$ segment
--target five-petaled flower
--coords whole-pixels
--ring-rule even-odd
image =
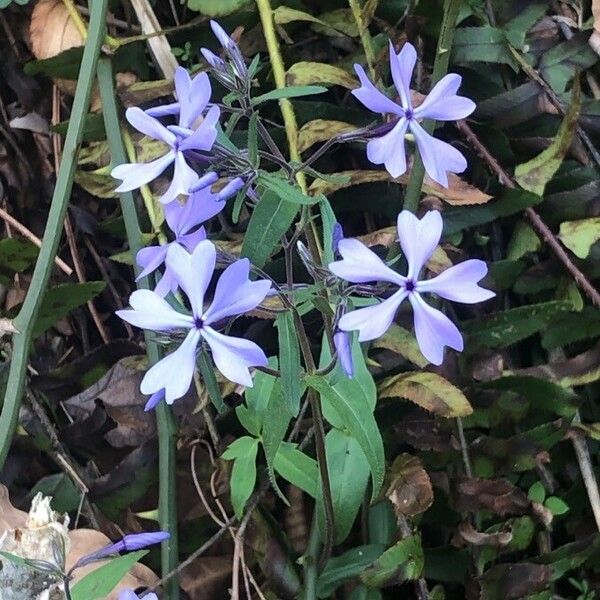
[[[413,107],[410,91],[410,84],[417,57],[416,50],[410,43],[406,43],[398,55],[390,41],[390,64],[393,81],[400,98],[400,104],[393,101],[376,88],[368,78],[362,66],[356,64],[355,69],[362,86],[351,93],[370,110],[380,113],[390,113],[399,118],[393,129],[381,137],[370,141],[367,146],[367,158],[375,164],[384,164],[389,173],[396,178],[407,171],[407,161],[404,145],[407,129],[413,134],[428,175],[441,185],[448,187],[447,172],[460,173],[466,169],[467,163],[463,155],[451,145],[428,134],[418,122],[423,118],[445,121],[463,119],[474,111],[475,103],[471,100],[456,94],[463,78],[456,74],[448,74],[437,83],[419,107]]]
[[[184,203],[176,200],[164,206],[165,219],[169,227],[175,235],[174,241],[165,245],[145,247],[138,251],[135,262],[143,269],[138,276],[138,280],[152,273],[164,263],[169,247],[173,244],[178,244],[192,252],[200,241],[206,239],[206,232],[203,226],[197,227],[212,218],[224,208],[225,202],[221,200],[207,188],[202,188],[196,192],[192,193]],[[164,297],[168,292],[175,292],[178,286],[174,274],[170,268],[165,268],[164,272],[153,291]]]
[[[172,202],[180,195],[187,195],[199,178],[197,174],[187,161],[185,153],[196,151],[210,151],[217,137],[217,125],[220,115],[220,108],[213,104],[203,117],[203,113],[209,102],[211,94],[211,86],[207,73],[200,73],[192,80],[185,69],[178,67],[175,76],[175,88],[179,102],[163,107],[158,107],[145,112],[137,107],[127,108],[126,118],[133,127],[147,136],[165,143],[169,149],[164,155],[148,163],[125,163],[114,168],[111,173],[113,177],[123,181],[114,191],[121,192],[130,191],[150,182],[163,173],[167,167],[174,163],[173,177],[170,185],[160,199],[165,204]],[[164,125],[155,117],[179,113],[178,125]]]
[[[267,366],[268,362],[263,350],[254,342],[241,338],[225,335],[216,331],[212,326],[227,318],[243,314],[259,305],[271,289],[271,282],[266,280],[250,281],[249,276],[250,262],[246,259],[237,260],[226,268],[217,282],[212,303],[204,310],[204,298],[215,268],[216,260],[216,247],[207,239],[198,243],[191,255],[179,244],[172,244],[167,251],[166,265],[172,272],[178,285],[189,299],[193,315],[184,314],[175,310],[160,296],[153,291],[141,290],[133,292],[130,298],[131,309],[116,311],[120,317],[135,326],[155,331],[164,332],[184,329],[189,331],[179,348],[152,366],[145,375],[140,386],[141,393],[154,395],[164,389],[165,400],[169,404],[183,396],[189,389],[195,368],[197,348],[202,339],[209,345],[216,368],[230,381],[249,387],[253,385],[250,367]]]
[[[382,281],[398,286],[398,290],[382,302],[347,313],[340,318],[339,328],[344,331],[359,330],[359,342],[377,339],[390,327],[399,306],[407,297],[413,309],[416,338],[422,353],[432,363],[438,365],[443,361],[444,345],[459,351],[463,350],[463,339],[458,329],[443,313],[427,304],[423,298],[423,294],[432,293],[449,300],[469,304],[484,301],[496,295],[492,291],[479,287],[478,283],[487,273],[486,263],[477,259],[470,259],[449,268],[432,279],[419,280],[419,274],[437,246],[442,234],[442,217],[438,211],[428,211],[421,220],[408,211],[402,211],[397,218],[397,228],[401,247],[408,264],[407,276],[401,275],[390,268],[372,251],[358,240],[349,238],[339,241],[338,249],[343,259],[329,264],[330,270],[340,278],[353,283],[363,283]]]

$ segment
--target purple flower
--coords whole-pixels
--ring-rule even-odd
[[[215,36],[225,51],[231,63],[234,75],[240,80],[245,80],[247,76],[248,72],[243,56],[238,46],[234,41],[223,29],[218,22],[211,20],[210,25]],[[215,69],[216,73],[225,76],[229,75],[226,63],[209,50],[202,48],[201,52],[209,64]]]
[[[170,404],[185,394],[190,386],[195,368],[197,347],[202,339],[209,345],[217,369],[229,380],[251,388],[253,383],[249,367],[267,366],[267,359],[261,348],[252,341],[218,333],[212,326],[226,318],[242,314],[254,308],[262,302],[272,286],[268,280],[249,281],[250,262],[246,259],[238,260],[227,267],[218,280],[212,303],[204,310],[204,298],[215,268],[216,258],[216,247],[207,239],[198,243],[191,255],[180,244],[172,244],[167,251],[166,266],[173,272],[176,282],[188,297],[192,310],[192,316],[177,312],[157,293],[147,290],[136,290],[130,297],[131,309],[116,311],[120,317],[135,326],[161,332],[183,329],[189,331],[178,349],[151,367],[142,380],[140,389],[143,394],[154,394],[164,389],[166,403]]]
[[[337,352],[339,364],[344,372],[348,377],[352,378],[354,374],[354,366],[350,339],[350,335],[345,331],[337,331],[332,338]]]
[[[185,69],[178,67],[175,76],[175,85],[179,101],[178,103],[146,112],[137,107],[127,109],[126,118],[133,127],[150,138],[161,141],[167,145],[169,149],[166,154],[148,163],[125,163],[114,168],[111,173],[113,177],[123,181],[114,191],[121,192],[130,191],[150,182],[160,175],[169,165],[174,164],[173,178],[169,187],[159,200],[165,204],[170,203],[180,195],[187,195],[190,188],[198,181],[198,175],[188,164],[185,153],[189,151],[207,151],[211,149],[217,137],[216,127],[220,114],[219,106],[212,106],[196,128],[195,123],[199,120],[210,98],[211,88],[207,73],[201,73],[192,80]],[[176,106],[179,113],[178,125],[165,126],[152,115],[172,114]]]
[[[451,145],[428,134],[418,122],[423,118],[445,121],[463,119],[473,112],[476,105],[472,100],[456,94],[463,78],[456,74],[448,74],[437,83],[419,107],[413,109],[410,92],[410,84],[417,57],[416,50],[410,43],[406,43],[397,55],[390,41],[390,62],[393,81],[400,98],[401,105],[396,103],[379,91],[367,77],[363,68],[356,63],[355,69],[362,86],[351,93],[371,111],[382,113],[391,113],[399,118],[393,129],[381,137],[367,143],[367,158],[375,164],[384,164],[391,177],[398,177],[407,171],[407,164],[404,141],[408,129],[413,134],[428,175],[442,186],[448,187],[447,172],[460,173],[466,169],[467,163],[463,155]]]
[[[152,545],[161,543],[170,537],[169,532],[160,531],[156,532],[131,534],[125,536],[117,542],[108,545],[90,554],[81,557],[73,567],[72,570],[121,552],[130,552],[142,549]]]
[[[168,225],[175,235],[175,240],[168,244],[160,246],[152,246],[141,249],[137,254],[136,259],[137,264],[143,268],[137,279],[147,276],[164,263],[169,247],[173,244],[179,244],[192,252],[200,241],[206,239],[206,232],[203,226],[193,230],[199,225],[207,221],[221,211],[226,204],[222,201],[206,187],[192,193],[184,203],[177,201],[171,202],[164,207],[165,217]],[[154,291],[162,296],[177,290],[176,280],[171,269],[166,268]]]
[[[121,591],[119,595],[118,600],[158,600],[158,596],[153,593],[146,594],[142,597],[138,596],[133,590],[127,589],[122,591]]]
[[[399,288],[392,296],[377,304],[356,310],[343,315],[339,322],[339,328],[344,331],[359,330],[359,341],[366,341],[378,338],[389,328],[401,303],[407,298],[413,308],[415,332],[422,353],[432,364],[442,364],[444,345],[459,351],[463,350],[463,339],[458,329],[442,312],[429,306],[423,299],[423,294],[434,293],[445,299],[468,304],[484,301],[494,296],[494,292],[481,288],[477,284],[487,273],[487,266],[483,261],[475,259],[467,260],[448,269],[430,280],[418,280],[419,274],[437,246],[442,234],[442,218],[438,211],[428,211],[421,220],[408,211],[403,211],[398,215],[397,226],[401,248],[408,262],[408,272],[406,276],[402,276],[391,269],[372,251],[357,239],[344,239],[338,244],[342,260],[329,264],[330,270],[339,277],[353,283],[380,281],[391,283]]]

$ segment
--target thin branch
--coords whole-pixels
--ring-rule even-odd
[[[529,207],[524,211],[534,230],[540,239],[546,242],[557,258],[573,278],[575,282],[584,292],[596,306],[600,308],[600,294],[581,270],[575,265],[554,234],[533,208]],[[517,186],[513,179],[491,154],[481,142],[477,136],[465,121],[458,121],[456,125],[465,138],[488,165],[491,171],[497,175],[501,183],[507,187],[514,190]]]
[[[20,233],[24,237],[39,248],[42,248],[42,241],[26,227],[9,214],[7,211],[0,207],[0,217],[9,225]],[[54,259],[55,265],[63,271],[66,275],[71,276],[74,270],[59,257],[57,255]]]

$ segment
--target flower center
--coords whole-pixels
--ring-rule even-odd
[[[409,108],[405,110],[405,118],[410,121],[411,120],[414,118],[414,112],[412,108]]]
[[[405,284],[405,288],[408,293],[413,292],[416,288],[416,283],[414,280],[410,279],[408,279]]]
[[[194,326],[198,329],[202,329],[204,325],[204,322],[202,318],[200,317],[195,317],[194,320]]]

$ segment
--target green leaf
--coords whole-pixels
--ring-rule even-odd
[[[213,404],[218,412],[220,414],[224,413],[227,408],[223,401],[213,366],[207,352],[204,348],[199,354],[198,359],[198,364],[203,383]]]
[[[382,544],[370,544],[357,547],[347,551],[339,556],[330,559],[323,570],[318,579],[318,598],[331,598],[334,592],[342,583],[359,575],[363,569],[371,564],[381,555],[385,548]]]
[[[278,332],[278,339],[280,355],[280,368],[283,391],[284,403],[290,416],[294,417],[298,415],[302,390],[300,375],[301,371],[300,352],[297,334],[293,316],[290,310],[279,314],[276,320],[276,325]]]
[[[563,222],[560,226],[559,237],[565,246],[571,250],[578,258],[583,259],[587,258],[593,244],[600,240],[600,216],[580,220]]]
[[[305,86],[290,86],[280,89],[276,89],[261,95],[257,96],[252,99],[252,105],[256,105],[268,101],[281,99],[307,96],[319,94],[326,92],[328,89],[322,86],[310,85]]]
[[[286,480],[304,491],[313,498],[316,498],[318,479],[319,478],[317,462],[296,448],[295,444],[282,442],[279,447],[273,463],[274,468],[277,473]]]
[[[101,281],[96,282],[74,283],[60,284],[47,290],[41,305],[36,324],[33,331],[33,336],[35,337],[40,335],[62,318],[66,316],[74,309],[82,305],[100,293],[105,287],[105,282]]]
[[[243,426],[253,435],[258,437],[262,431],[263,423],[267,408],[276,379],[271,375],[257,370],[254,379],[254,384],[252,388],[246,388],[245,393],[246,406],[237,406],[236,413]],[[273,369],[278,369],[278,361],[276,357],[269,357],[269,367]]]
[[[264,171],[259,171],[257,182],[262,185],[268,190],[272,192],[280,199],[293,204],[299,205],[314,204],[319,201],[320,197],[311,197],[306,195],[294,185],[291,184],[277,174]]]
[[[397,584],[407,580],[416,580],[421,576],[424,566],[424,556],[420,535],[412,535],[401,540],[382,554],[371,567],[367,568],[361,575],[361,580],[370,587],[382,587],[392,580]]]
[[[372,488],[372,498],[374,499],[378,494],[383,482],[385,467],[385,460],[383,444],[380,432],[372,412],[372,408],[361,398],[345,394],[344,389],[337,386],[333,386],[325,378],[317,376],[307,376],[306,383],[320,394],[324,407],[329,404],[339,416],[343,425],[357,441],[366,456],[371,471],[373,483]]]
[[[274,461],[279,448],[283,440],[292,416],[287,409],[284,387],[281,380],[277,380],[274,385],[270,396],[266,411],[268,418],[264,419],[262,430],[262,441],[267,464],[268,473],[272,486],[281,499],[288,505],[289,504],[283,493],[278,486],[274,472]]]
[[[187,6],[192,10],[197,11],[208,17],[220,17],[230,15],[251,3],[251,0],[187,0]]]
[[[501,29],[488,26],[482,27],[462,27],[456,30],[452,46],[453,61],[457,63],[482,62],[506,64],[517,70],[518,64],[509,52],[505,35]]]
[[[252,165],[258,165],[258,137],[257,128],[258,118],[258,113],[253,112],[249,119],[248,126],[248,138],[247,142],[248,152],[248,156],[249,160]]]
[[[254,489],[256,481],[256,459],[258,450],[259,440],[248,436],[240,437],[230,445],[223,454],[222,458],[226,460],[234,460],[230,482],[231,500],[236,518],[241,519],[243,515],[244,508]]]
[[[58,54],[49,58],[31,61],[25,64],[24,68],[24,72],[28,75],[32,76],[42,74],[51,77],[57,77],[69,79],[76,79],[80,67],[83,54],[84,46],[78,46],[64,50]]]
[[[469,402],[461,390],[439,375],[429,372],[407,372],[384,379],[379,386],[379,398],[392,398],[399,397],[407,399],[428,411],[447,418],[464,417],[472,414],[473,410]]]
[[[543,196],[546,185],[557,172],[565,156],[571,145],[575,132],[581,104],[580,99],[580,88],[578,84],[573,87],[571,103],[558,131],[550,146],[537,156],[528,162],[515,166],[515,178],[521,187],[540,196]]]
[[[140,550],[113,559],[108,563],[87,574],[71,588],[71,594],[72,600],[94,600],[106,598],[114,589],[123,578],[140,559],[149,552],[146,550]]]
[[[299,210],[299,206],[281,199],[275,193],[267,191],[254,209],[242,245],[241,256],[246,257],[257,267],[262,268],[267,262],[277,247],[283,235],[291,226]]]
[[[470,335],[472,341],[493,348],[504,348],[516,343],[546,328],[548,324],[559,318],[563,318],[564,314],[572,310],[572,303],[560,301],[552,301],[544,303],[522,306],[493,314],[463,323],[463,330]]]
[[[349,600],[382,600],[383,596],[380,590],[376,589],[369,588],[361,584],[355,588],[349,596]],[[427,600],[433,600],[430,596]]]
[[[334,515],[335,537],[335,544],[341,544],[350,533],[359,509],[362,503],[369,477],[369,465],[360,446],[353,437],[337,429],[332,429],[326,434],[325,444]],[[325,522],[323,496],[323,489],[319,478],[316,499],[317,521],[322,540],[325,536]]]
[[[357,88],[359,84],[356,78],[344,69],[330,64],[324,63],[305,61],[301,61],[292,65],[288,70],[286,74],[286,82],[288,86],[295,86],[297,87],[320,83],[337,85],[351,90]]]
[[[333,243],[333,230],[337,219],[329,201],[325,196],[321,196],[319,207],[321,215],[323,235],[323,264],[327,265],[334,260]]]
[[[0,241],[0,273],[6,271],[11,273],[21,272],[34,263],[37,257],[39,250],[35,245],[28,241],[15,238],[5,238]]]
[[[279,25],[287,24],[291,22],[304,21],[323,24],[321,25],[326,25],[325,23],[312,15],[308,13],[285,6],[279,6],[273,10],[273,18],[275,23]]]
[[[544,486],[540,481],[536,482],[529,488],[527,496],[532,502],[543,503],[546,496],[546,491]]]
[[[538,236],[529,224],[524,221],[518,221],[513,231],[512,236],[509,242],[507,252],[507,259],[515,261],[521,258],[531,252],[536,252],[541,248],[542,244]]]
[[[552,496],[548,497],[544,503],[544,506],[550,510],[554,516],[558,516],[562,515],[568,512],[570,508],[560,497]]]

